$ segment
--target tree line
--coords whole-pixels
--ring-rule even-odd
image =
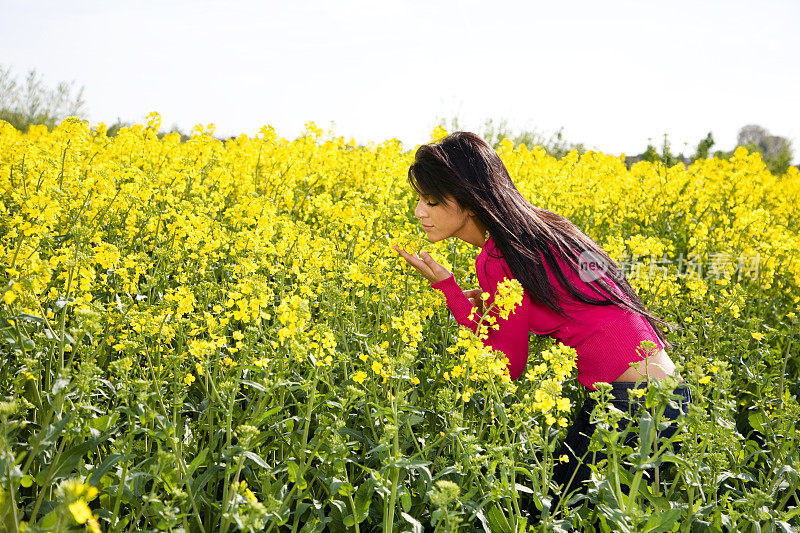
[[[87,112],[83,86],[76,90],[73,83],[59,82],[54,89],[48,88],[35,70],[31,70],[22,82],[12,76],[11,68],[3,68],[0,64],[0,120],[6,121],[20,131],[27,131],[32,124],[44,125],[50,130],[68,116],[85,117]],[[699,141],[693,155],[672,154],[666,133],[660,151],[652,144],[641,154],[626,157],[625,162],[628,169],[634,163],[640,161],[661,162],[669,166],[679,163],[688,165],[697,160],[710,157],[729,158],[738,146],[744,146],[748,151],[760,153],[766,166],[773,174],[780,175],[787,171],[793,158],[792,142],[785,137],[773,135],[760,125],[751,124],[740,128],[737,137],[737,146],[731,151],[711,151],[715,143],[712,132]],[[496,148],[505,137],[516,145],[542,146],[549,155],[560,159],[572,150],[582,154],[587,150],[583,143],[568,142],[563,136],[562,129],[549,136],[533,130],[513,131],[506,120],[486,119],[478,133]],[[448,119],[438,119],[438,124],[450,131],[460,130],[459,118]],[[121,128],[133,125],[118,118],[116,122],[107,127],[107,135],[115,136]],[[169,132],[159,132],[159,137],[176,132],[180,134],[183,142],[190,137],[173,124]]]
[[[742,127],[737,134],[737,144],[731,151],[711,150],[715,143],[712,132],[698,142],[693,155],[673,154],[666,133],[660,151],[650,142],[643,153],[625,157],[625,163],[628,169],[637,161],[661,162],[669,166],[681,163],[687,166],[697,160],[712,157],[729,159],[737,148],[742,145],[750,152],[759,152],[766,166],[773,174],[781,175],[787,171],[793,158],[792,142],[784,137],[771,135],[769,131],[758,125],[751,124]],[[564,128],[549,136],[530,129],[515,133],[508,125],[507,120],[486,119],[478,133],[496,149],[504,138],[511,140],[515,146],[523,143],[527,146],[542,146],[548,154],[559,159],[574,149],[581,155],[587,150],[583,143],[574,143],[564,140],[562,132]],[[450,131],[462,129],[458,117],[449,119],[440,118],[437,124]]]

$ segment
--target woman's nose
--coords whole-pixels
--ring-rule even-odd
[[[422,219],[424,215],[423,204],[422,200],[419,200],[415,209],[414,213],[417,218]]]

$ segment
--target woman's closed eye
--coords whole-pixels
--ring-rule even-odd
[[[420,200],[422,200],[426,205],[431,206],[435,206],[439,204],[439,202],[435,202],[430,200],[429,198],[420,196]]]

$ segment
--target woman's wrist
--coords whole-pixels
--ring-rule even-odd
[[[431,281],[431,287],[435,288],[439,288],[445,285],[448,281],[452,279],[455,283],[454,274],[450,273],[447,277],[435,281]]]

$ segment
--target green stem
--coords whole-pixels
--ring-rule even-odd
[[[393,394],[392,406],[394,422],[394,430],[392,450],[393,460],[393,464],[391,468],[391,492],[387,510],[385,513],[384,527],[383,529],[384,533],[392,533],[393,529],[394,514],[397,494],[397,487],[399,479],[399,470],[396,464],[400,456],[399,443],[398,410],[398,398],[397,394]],[[395,393],[398,392],[396,388]]]
[[[65,328],[66,314],[69,304],[68,300],[74,277],[74,272],[77,265],[77,259],[79,247],[77,242],[76,242],[73,260],[75,264],[70,268],[69,273],[65,297],[64,304],[62,308],[60,324],[59,347],[59,371],[63,371],[64,367],[64,356],[65,334]]]
[[[45,481],[42,485],[44,487],[49,486],[52,475],[57,464],[61,454],[63,451],[66,439],[62,438],[57,451],[46,476]],[[30,521],[31,523],[35,522],[38,515],[38,511],[45,495],[45,490],[40,491],[33,509],[31,513],[31,517]]]
[[[127,461],[123,464],[123,468],[114,504],[113,513],[112,512],[114,523],[111,525],[116,526],[119,520],[119,510],[120,508],[122,495],[124,491],[125,485],[125,480],[127,476],[129,462]]]
[[[795,331],[789,337],[782,364],[782,368],[780,376],[779,391],[779,397],[781,408],[785,408],[784,403],[784,385],[786,370],[787,365],[791,347]]]
[[[233,407],[235,396],[235,391],[231,391],[229,401],[226,418],[226,426],[227,446],[229,450],[232,442],[232,419]],[[228,509],[228,505],[230,498],[229,492],[230,488],[230,479],[227,473],[227,464],[226,467],[226,474],[224,478],[223,499],[223,515]],[[229,519],[224,516],[220,529],[220,533],[226,533],[229,523]],[[239,460],[243,461],[243,455]]]
[[[13,481],[9,488],[9,492],[11,500],[11,507],[13,515],[14,531],[18,533],[19,531],[19,519],[17,515],[17,505],[15,499],[15,494],[16,490]],[[10,462],[7,466],[7,479],[11,480],[11,465]],[[5,426],[5,420],[4,423]]]

